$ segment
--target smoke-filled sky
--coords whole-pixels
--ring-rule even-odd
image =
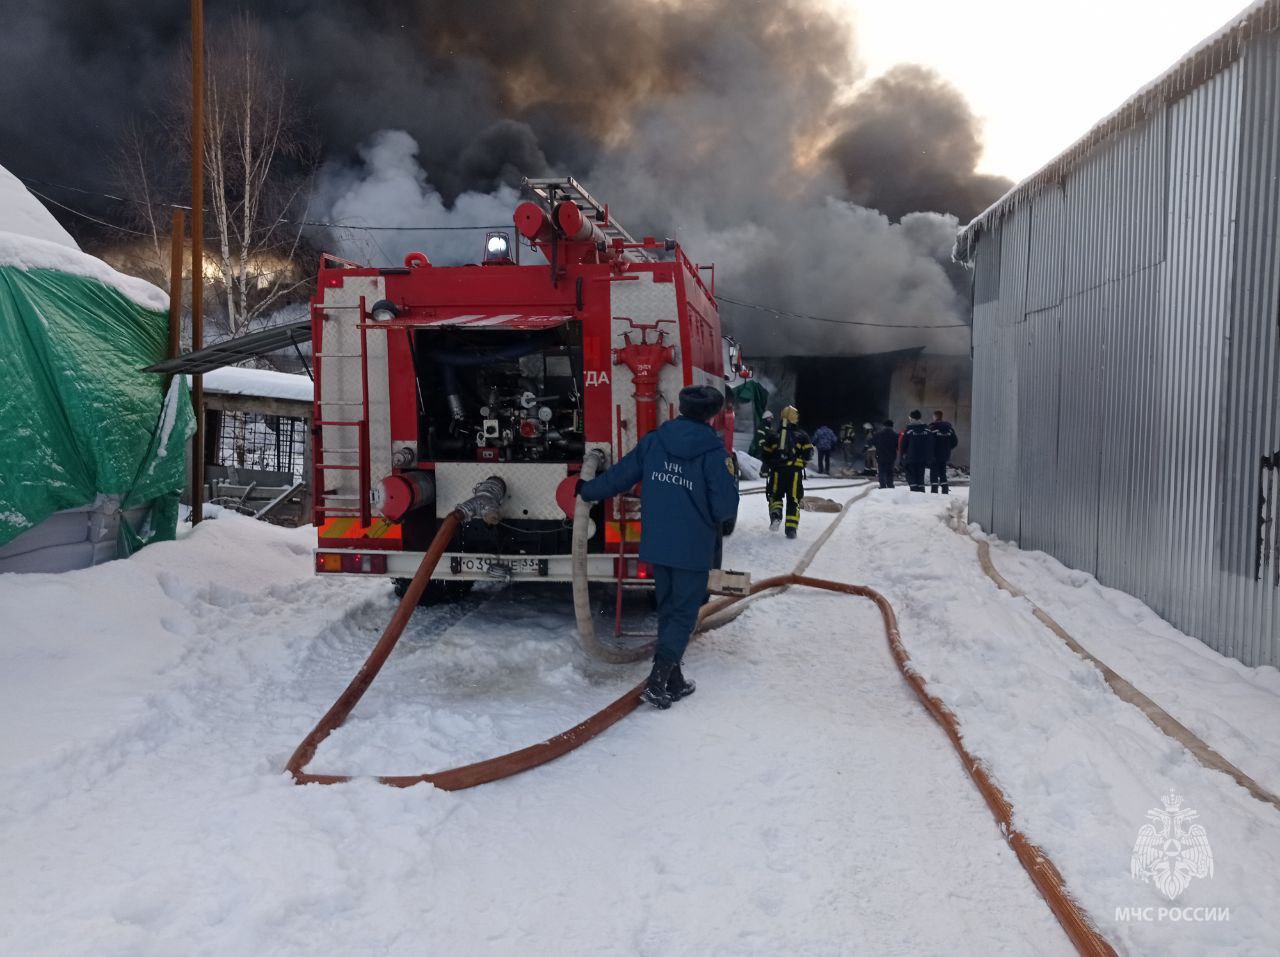
[[[962,324],[965,304],[947,273],[946,254],[956,227],[1001,194],[1008,182],[975,172],[983,153],[980,127],[963,96],[924,67],[901,65],[868,80],[852,26],[823,0],[599,0],[581,3],[510,0],[483,5],[466,0],[279,0],[250,7],[294,86],[325,158],[308,213],[352,223],[406,225],[508,222],[520,176],[571,173],[586,183],[633,233],[676,236],[696,260],[717,262],[717,287],[728,296],[860,325],[777,317],[726,306],[726,316],[756,354],[867,352],[921,345],[940,352],[967,352],[967,329],[904,329]],[[114,185],[103,161],[127,122],[142,121],[173,88],[175,61],[188,28],[185,4],[164,0],[7,0],[0,51],[0,163],[20,175],[107,191]],[[424,247],[438,261],[467,257],[465,234],[342,233],[332,239],[363,260],[395,260],[409,247]],[[210,32],[238,8],[206,0]]]
[[[961,89],[984,124],[984,154],[978,168],[1019,179],[1033,173],[1149,81],[1158,76],[1247,6],[1250,0],[1074,0],[1070,5],[1022,0],[982,0],[960,4],[952,0],[832,0],[857,23],[860,50],[870,73],[877,74],[903,61],[925,63]]]

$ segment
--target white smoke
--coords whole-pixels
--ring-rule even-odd
[[[381,130],[358,148],[359,165],[328,163],[320,171],[311,208],[321,210],[326,221],[351,226],[430,227],[422,229],[387,229],[333,228],[328,231],[337,248],[330,251],[347,259],[373,265],[400,265],[406,253],[421,250],[436,265],[456,265],[480,261],[484,246],[485,231],[456,228],[477,226],[504,229],[512,236],[512,213],[519,200],[518,192],[504,185],[492,194],[466,192],[459,195],[452,207],[447,207],[418,162],[419,146],[412,136],[401,130]]]

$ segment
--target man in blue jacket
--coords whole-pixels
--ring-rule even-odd
[[[816,430],[811,438],[817,453],[818,462],[817,466],[818,472],[830,475],[830,461],[831,453],[836,447],[838,440],[835,432],[824,424]]]
[[[935,409],[929,429],[933,436],[932,459],[929,468],[929,476],[932,493],[938,493],[940,483],[942,494],[949,494],[949,484],[947,473],[950,455],[958,443],[958,437],[953,425],[944,419],[944,412]]]
[[[933,460],[933,435],[922,421],[922,413],[918,410],[913,410],[909,415],[909,421],[900,438],[900,448],[909,486],[912,492],[924,492],[925,469]]]
[[[578,485],[578,493],[585,501],[596,502],[622,493],[640,483],[642,507],[640,559],[652,566],[657,598],[659,625],[654,665],[641,697],[661,710],[695,691],[694,683],[683,678],[681,661],[707,594],[709,571],[714,564],[722,523],[736,516],[739,498],[737,484],[723,441],[708,423],[724,406],[723,392],[711,386],[690,386],[679,392],[679,416],[642,437],[635,448],[602,475]]]
[[[894,430],[892,420],[885,419],[881,429],[877,431],[871,439],[875,450],[879,484],[879,488],[894,488],[894,471],[896,462],[899,437]]]

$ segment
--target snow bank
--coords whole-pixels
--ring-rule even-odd
[[[203,374],[204,389],[209,392],[311,402],[314,394],[312,380],[307,376],[260,369],[232,367],[225,367]]]
[[[23,183],[0,165],[0,233],[9,233],[24,237],[39,239],[79,251],[78,244],[36,197],[29,192]]]

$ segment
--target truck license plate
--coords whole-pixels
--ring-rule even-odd
[[[506,558],[498,560],[481,556],[469,557],[456,557],[456,571],[503,576],[510,574],[539,574],[539,558]]]

